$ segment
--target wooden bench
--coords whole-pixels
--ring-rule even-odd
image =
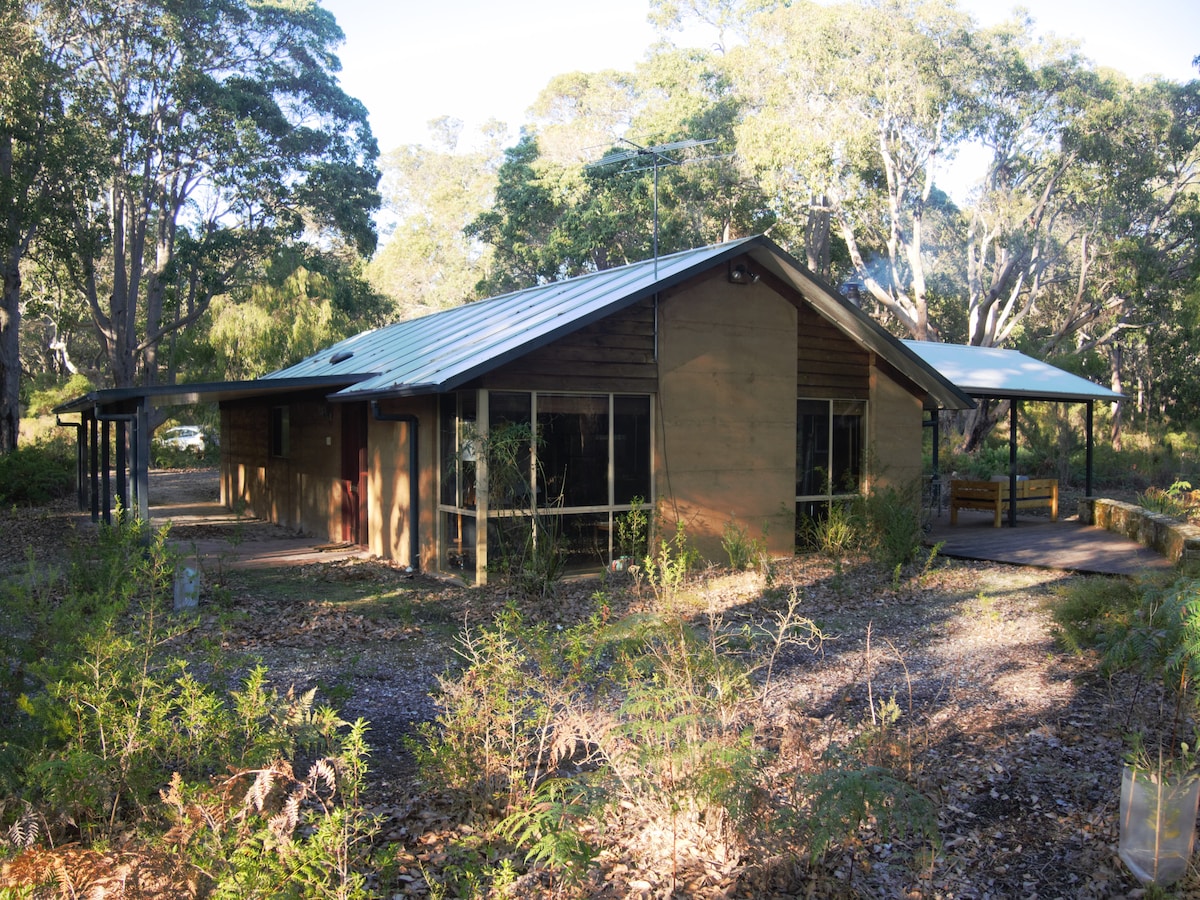
[[[994,527],[1001,527],[1003,513],[1008,512],[1010,484],[1008,479],[988,481],[952,480],[950,499],[951,525],[957,525],[957,514],[960,509],[990,510],[994,515]],[[1023,479],[1016,482],[1016,506],[1018,510],[1029,508],[1049,507],[1051,521],[1057,521],[1058,511],[1058,484],[1056,479]]]

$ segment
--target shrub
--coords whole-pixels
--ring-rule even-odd
[[[28,411],[31,416],[49,416],[54,408],[68,401],[86,394],[93,390],[94,385],[86,376],[77,373],[69,378],[65,384],[52,386],[41,389],[30,390],[28,405]]]
[[[836,501],[829,505],[825,517],[809,519],[798,522],[799,545],[808,547],[826,556],[834,558],[841,557],[859,548],[863,542],[865,525],[853,503]]]
[[[1151,487],[1137,496],[1138,504],[1149,511],[1156,512],[1186,521],[1189,517],[1191,508],[1196,499],[1190,482],[1183,480],[1176,480],[1167,490]]]
[[[2,688],[17,696],[13,716],[0,722],[5,777],[0,783],[0,834],[12,834],[10,817],[34,808],[48,829],[41,837],[56,844],[70,839],[103,845],[118,835],[152,846],[164,844],[189,865],[212,897],[367,897],[362,863],[375,822],[359,806],[359,790],[365,775],[365,721],[348,725],[331,709],[315,704],[315,690],[302,695],[271,689],[265,668],[255,667],[233,691],[201,682],[172,651],[193,623],[168,611],[174,561],[165,544],[166,530],[151,536],[141,523],[124,523],[102,527],[95,545],[79,545],[61,576],[51,572],[9,585],[0,602],[0,671],[10,673]]]
[[[766,554],[766,538],[751,538],[746,526],[732,519],[723,526],[722,545],[727,555],[731,569],[742,570],[757,564]]]
[[[0,456],[0,505],[37,506],[69,495],[75,489],[76,469],[76,452],[74,443],[68,438],[62,435],[20,446],[10,453]]]
[[[794,590],[789,603],[767,620],[730,625],[715,615],[693,623],[672,609],[635,614],[610,623],[602,610],[578,628],[562,631],[525,623],[512,608],[488,627],[466,632],[460,642],[466,668],[441,680],[441,713],[417,749],[425,777],[469,800],[474,811],[494,814],[488,839],[525,848],[527,862],[547,870],[552,879],[580,883],[611,833],[636,849],[642,864],[680,880],[680,871],[718,859],[734,866],[748,855],[763,858],[800,843],[815,859],[834,843],[852,842],[868,821],[882,834],[918,835],[935,841],[937,832],[932,803],[855,743],[833,748],[814,768],[808,753],[785,759],[756,739],[753,723],[762,721],[776,668],[788,647],[818,649],[822,636],[814,624],[798,614],[800,599]]]
[[[872,490],[862,498],[860,518],[866,523],[866,544],[875,562],[890,571],[907,564],[915,558],[921,547],[924,535],[919,506],[920,484],[914,483],[901,489],[889,486]]]

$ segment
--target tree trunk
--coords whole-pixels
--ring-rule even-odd
[[[828,199],[824,194],[814,198],[810,206],[806,226],[806,235],[805,246],[807,267],[821,277],[828,280],[830,276],[831,262],[830,227],[830,215]]]
[[[975,409],[969,412],[964,430],[964,434],[961,451],[965,453],[974,452],[983,442],[999,421],[1008,413],[1009,401],[993,401],[981,400]]]
[[[19,379],[20,375],[19,338],[20,314],[20,288],[19,257],[15,248],[5,248],[3,263],[3,296],[0,305],[0,454],[12,453],[17,447],[19,435],[20,409]]]
[[[1111,346],[1110,357],[1112,372],[1110,388],[1117,393],[1122,393],[1122,372],[1123,354],[1122,347],[1118,344]],[[1110,436],[1113,449],[1117,451],[1121,451],[1123,418],[1122,414],[1123,404],[1119,401],[1112,404],[1112,419]]]

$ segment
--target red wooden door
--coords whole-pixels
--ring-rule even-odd
[[[343,540],[354,544],[365,545],[367,541],[367,420],[365,404],[347,404],[342,407],[342,520]]]

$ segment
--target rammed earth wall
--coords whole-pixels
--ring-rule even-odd
[[[1082,524],[1093,525],[1127,537],[1155,550],[1178,564],[1191,565],[1200,564],[1200,527],[1183,523],[1169,516],[1151,511],[1137,505],[1121,501],[1097,498],[1085,498],[1079,501],[1079,519]]]

